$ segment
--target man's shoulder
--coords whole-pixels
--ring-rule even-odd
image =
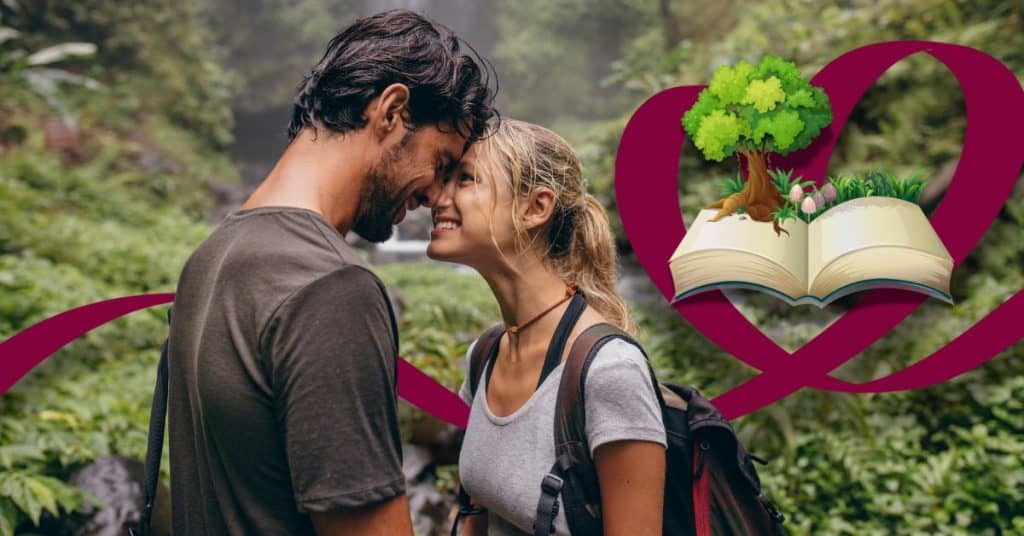
[[[287,295],[325,275],[347,266],[368,267],[361,255],[345,242],[344,237],[324,221],[322,217],[309,210],[290,207],[265,207],[237,212],[226,218],[189,258],[186,268],[217,279],[220,287],[241,286],[260,289],[263,297],[273,300]]]
[[[310,210],[291,207],[264,207],[234,214],[224,221],[216,231],[227,236],[234,246],[231,251],[233,257],[264,263],[270,262],[278,264],[278,268],[319,271],[325,273],[347,264],[365,265],[365,262],[356,250],[346,243],[342,235],[325,221],[322,216]]]
[[[275,209],[268,208],[234,214],[226,218],[190,256],[179,279],[178,291],[184,303],[208,303],[210,296],[216,296],[219,303],[231,308],[235,313],[252,319],[251,329],[258,333],[274,312],[287,300],[304,290],[308,292],[327,284],[337,285],[347,279],[368,281],[373,291],[379,283],[362,257],[323,219],[311,211],[293,208]]]

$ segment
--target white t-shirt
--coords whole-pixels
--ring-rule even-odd
[[[463,485],[476,504],[488,508],[488,535],[512,535],[531,534],[543,479],[555,461],[553,423],[558,389],[565,362],[555,368],[522,407],[508,416],[496,417],[486,403],[487,368],[481,376],[476,399],[471,396],[468,383],[464,381],[459,394],[472,408],[460,455],[459,474]],[[645,358],[637,347],[620,338],[604,344],[595,356],[587,375],[585,392],[586,433],[592,456],[595,449],[605,443],[622,440],[644,440],[666,445],[666,437],[660,409]],[[556,535],[570,536],[563,508],[555,519]],[[475,341],[466,353],[467,366]]]

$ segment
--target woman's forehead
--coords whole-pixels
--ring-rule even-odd
[[[459,162],[458,168],[464,170],[472,169],[476,166],[478,158],[480,154],[480,143],[478,142],[470,146],[468,150],[463,155]]]

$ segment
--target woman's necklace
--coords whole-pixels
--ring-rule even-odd
[[[505,330],[511,336],[515,336],[515,340],[508,341],[515,344],[510,344],[510,349],[515,355],[518,345],[518,336],[520,332],[553,310],[560,305],[571,299],[576,292],[577,288],[575,285],[567,284],[566,289],[565,296],[527,321],[521,324],[506,325]]]

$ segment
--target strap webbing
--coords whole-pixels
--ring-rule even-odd
[[[157,374],[150,414],[147,447],[144,469],[144,505],[139,522],[140,536],[150,535],[152,514],[156,500],[157,488],[162,455],[168,399],[168,338],[163,345],[157,370]],[[167,313],[169,325],[171,317],[171,307]]]
[[[477,341],[470,356],[470,361],[468,374],[470,391],[475,398],[482,373],[487,362],[491,361],[496,357],[501,337],[504,333],[504,326],[501,324],[497,324],[488,329]]]
[[[551,372],[561,363],[561,359],[568,337],[576,323],[584,311],[587,305],[582,293],[576,291],[554,332],[545,357],[545,361],[537,385],[538,389]]]
[[[564,482],[564,478],[571,464],[567,455],[563,454],[557,457],[556,461],[543,480],[541,486],[541,494],[537,508],[537,514],[533,528],[535,536],[549,536],[555,532],[555,522],[559,509],[559,498]]]

